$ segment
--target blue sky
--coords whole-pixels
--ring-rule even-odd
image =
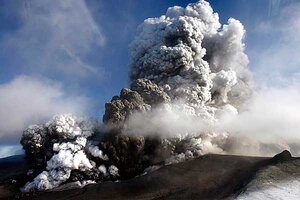
[[[161,1],[153,0],[117,0],[113,1],[95,0],[62,1],[56,0],[1,0],[0,5],[0,120],[0,145],[12,145],[17,143],[22,129],[32,123],[39,123],[44,121],[54,114],[61,112],[73,112],[77,114],[85,114],[101,119],[104,109],[105,102],[109,101],[113,95],[117,95],[121,88],[128,85],[128,60],[129,56],[128,47],[134,36],[137,26],[145,19],[151,17],[157,17],[165,13],[168,7],[176,5],[183,6],[196,1],[178,0],[174,1],[168,0]],[[243,23],[247,32],[245,40],[247,53],[250,60],[250,67],[253,72],[258,88],[271,87],[284,87],[285,85],[299,83],[300,59],[297,55],[299,51],[300,38],[300,3],[294,0],[209,0],[213,8],[219,14],[221,23],[226,23],[230,17],[238,19]]]

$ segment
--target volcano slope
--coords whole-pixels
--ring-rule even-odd
[[[256,174],[261,171],[284,164],[285,168],[288,168],[290,164],[293,170],[287,172],[295,175],[295,170],[300,171],[300,168],[292,166],[299,158],[293,158],[287,150],[279,154],[272,158],[262,157],[253,157],[229,155],[225,155],[207,154],[196,159],[177,164],[165,166],[153,172],[129,180],[117,182],[106,182],[88,185],[82,188],[74,188],[70,189],[65,185],[52,191],[37,193],[21,194],[16,187],[22,183],[22,174],[26,171],[27,167],[20,158],[18,161],[12,160],[1,161],[0,173],[1,175],[0,199],[43,199],[47,200],[78,199],[112,199],[116,200],[131,199],[137,200],[180,199],[233,199],[245,190],[247,184],[255,182]],[[10,170],[4,166],[8,166],[11,161]]]

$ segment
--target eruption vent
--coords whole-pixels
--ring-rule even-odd
[[[122,89],[120,95],[113,97],[111,101],[105,105],[105,113],[103,117],[103,124],[99,125],[67,115],[55,117],[47,124],[40,126],[32,126],[25,130],[21,142],[28,158],[32,161],[36,177],[33,181],[26,184],[23,190],[30,191],[35,189],[44,190],[54,188],[65,182],[90,180],[97,181],[124,179],[130,178],[149,170],[151,166],[176,163],[210,152],[223,153],[228,141],[228,133],[221,131],[216,131],[213,127],[223,115],[236,115],[244,102],[251,96],[252,92],[250,81],[250,74],[247,68],[248,59],[244,52],[244,45],[243,40],[245,32],[243,26],[238,20],[229,19],[227,24],[222,26],[219,21],[218,13],[214,13],[208,2],[201,0],[197,3],[190,4],[185,8],[176,6],[169,8],[166,14],[158,18],[151,18],[146,20],[138,27],[137,34],[130,47],[130,87]]]

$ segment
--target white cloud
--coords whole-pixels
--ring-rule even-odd
[[[81,96],[72,96],[65,91],[63,89],[60,85],[49,80],[32,78],[28,76],[20,76],[7,83],[0,85],[0,143],[4,144],[7,143],[18,143],[24,128],[31,124],[43,122],[56,114],[65,113],[84,114],[88,107],[89,103],[88,99]]]
[[[288,87],[274,88],[264,88],[257,92],[255,94],[244,107],[243,111],[238,115],[225,115],[217,125],[217,129],[229,132],[232,136],[237,138],[237,144],[232,145],[231,151],[234,153],[243,154],[271,156],[285,149],[290,150],[293,155],[298,156],[300,155],[300,148],[299,144],[300,138],[300,122],[300,114],[296,111],[300,110],[300,95],[299,91],[300,85],[296,83]]]
[[[88,77],[91,75],[101,76],[101,69],[91,65],[86,61],[86,57],[91,51],[104,45],[105,41],[104,37],[99,27],[93,18],[84,0],[78,0],[74,1],[70,0],[45,0],[41,1],[37,0],[25,0],[18,16],[22,22],[20,27],[14,32],[3,38],[2,44],[2,48],[13,49],[17,57],[22,60],[22,67],[27,71],[33,72],[61,74],[77,78]]]
[[[300,118],[300,114],[296,111],[300,110],[300,99],[299,86],[290,86],[292,87],[278,88],[268,88],[261,90],[254,96],[253,100],[250,105],[247,105],[246,111],[235,117],[230,120],[227,127],[230,131],[230,132],[244,134],[251,137],[256,137],[268,139],[284,139],[292,141],[294,139],[300,139],[300,123],[299,125]]]

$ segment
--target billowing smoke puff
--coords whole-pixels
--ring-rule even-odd
[[[225,115],[236,115],[244,103],[252,95],[251,74],[247,68],[248,59],[245,53],[243,40],[245,32],[242,24],[238,20],[229,19],[227,25],[220,26],[218,13],[214,13],[208,2],[200,1],[198,3],[190,4],[185,8],[176,6],[169,8],[166,14],[158,18],[151,18],[144,21],[139,27],[135,38],[131,46],[130,77],[132,82],[131,89],[137,91],[150,107],[151,112],[135,112],[127,118],[122,132],[128,134],[140,134],[146,136],[159,135],[175,142],[169,160],[191,158],[209,152],[222,152],[228,136],[223,131],[217,134],[213,127],[214,123],[218,122],[219,118]],[[148,101],[147,93],[154,97],[152,90],[153,85],[167,97],[167,101]],[[144,86],[140,90],[135,82],[143,82]]]
[[[100,131],[85,121],[66,115],[56,117],[48,123],[42,126],[32,126],[25,130],[21,142],[29,159],[33,161],[34,167],[39,174],[33,181],[26,184],[23,190],[28,191],[35,189],[44,190],[53,188],[65,182],[90,180],[99,181],[131,178],[154,166],[179,162],[199,156],[209,152],[223,153],[229,135],[222,131],[216,131],[213,127],[220,117],[226,115],[236,115],[244,103],[252,94],[250,73],[247,68],[248,59],[244,52],[243,40],[245,31],[241,23],[234,19],[229,19],[228,24],[221,26],[218,15],[214,13],[208,2],[201,0],[197,3],[190,4],[185,8],[176,6],[168,9],[166,14],[158,18],[151,18],[144,21],[139,27],[135,38],[131,46],[130,77],[131,83],[129,88],[122,89],[120,95],[113,97],[111,101],[105,105],[104,123]]]
[[[96,146],[93,146],[92,142],[87,140],[95,133],[96,128],[91,122],[80,119],[70,115],[61,115],[53,117],[53,119],[44,125],[40,126],[31,126],[26,130],[24,131],[21,142],[28,158],[32,162],[35,174],[38,174],[31,183],[30,181],[21,189],[26,192],[36,189],[41,190],[46,190],[54,188],[67,181],[83,181],[92,179],[96,181],[111,177],[116,178],[118,169],[114,166],[108,166],[106,161],[110,159]]]
[[[241,23],[237,20],[233,19],[229,19],[228,24],[221,27],[217,13],[214,13],[208,2],[200,1],[195,4],[190,4],[185,8],[177,6],[169,8],[166,14],[158,18],[151,18],[146,20],[139,26],[137,35],[132,44],[131,51],[130,76],[132,81],[140,78],[144,78],[149,80],[161,87],[166,91],[173,101],[178,100],[185,100],[188,105],[192,106],[197,114],[203,110],[204,105],[219,107],[224,104],[232,104],[238,107],[251,93],[251,88],[249,85],[249,72],[247,69],[248,59],[244,52],[244,48],[243,39],[245,31]]]

